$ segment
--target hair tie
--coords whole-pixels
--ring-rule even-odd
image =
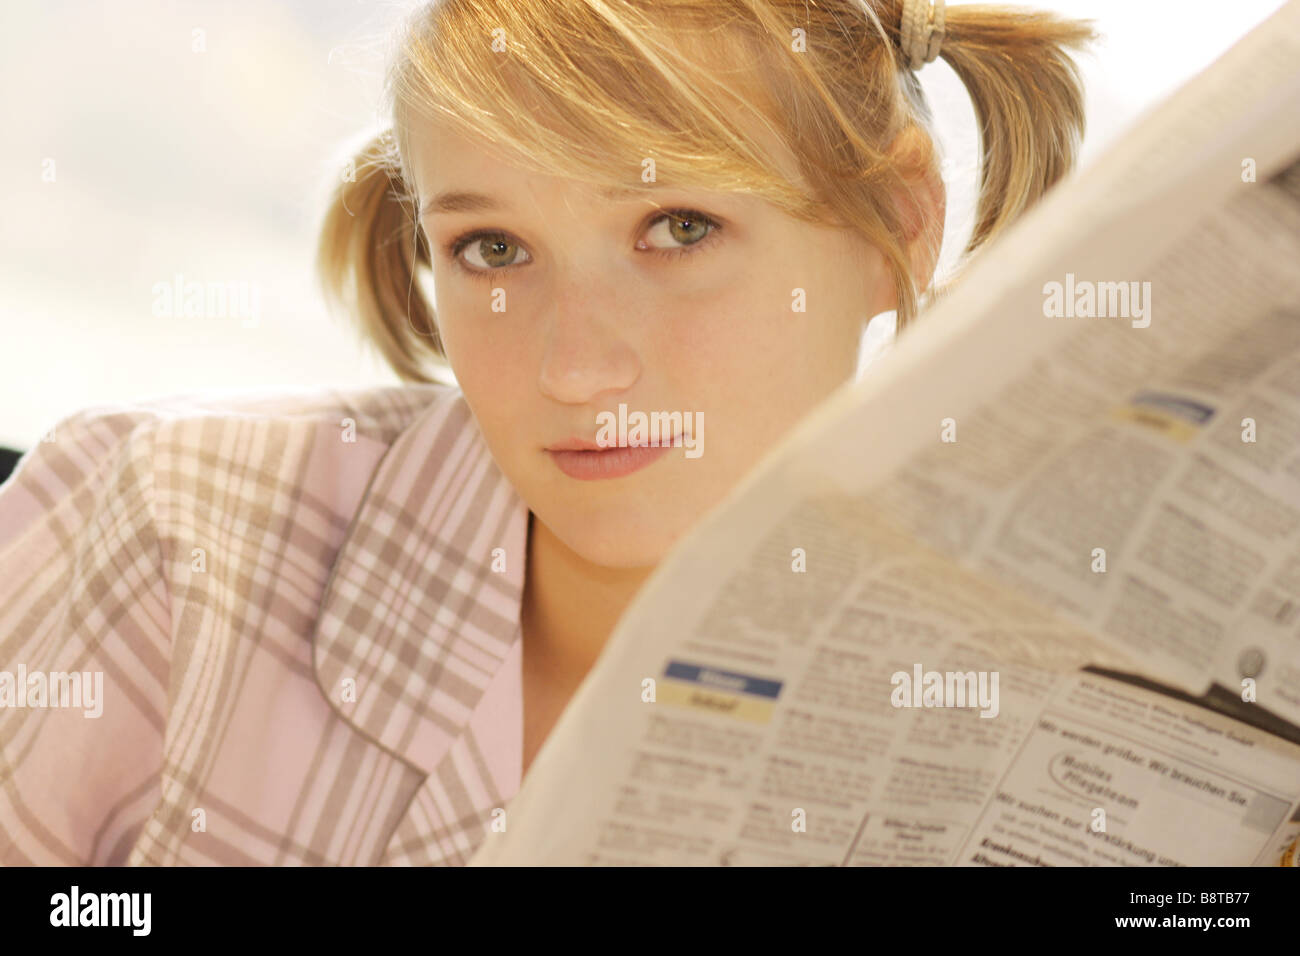
[[[900,29],[900,46],[907,59],[908,68],[914,71],[937,58],[944,37],[945,7],[943,0],[904,0]]]

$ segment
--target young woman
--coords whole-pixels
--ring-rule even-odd
[[[944,191],[915,70],[941,55],[969,88],[981,133],[980,190],[970,252],[998,233],[1070,169],[1083,125],[1082,90],[1067,51],[1091,38],[1087,26],[1045,15],[908,0],[681,0],[649,4],[626,0],[441,0],[419,9],[404,29],[387,89],[392,122],[349,161],[325,218],[318,261],[327,294],[358,319],[408,386],[212,403],[184,399],[84,412],[59,423],[0,493],[0,863],[464,863],[486,836],[638,587],[677,540],[801,417],[854,374],[863,324],[891,308],[905,329],[930,287],[942,234]],[[613,448],[600,422],[621,409],[699,424],[668,446],[624,438]],[[458,388],[435,384],[440,362],[453,370]]]

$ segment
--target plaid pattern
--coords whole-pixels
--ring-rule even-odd
[[[0,864],[265,865],[463,864],[488,834],[494,813],[518,791],[523,756],[520,621],[528,510],[495,466],[459,390],[432,385],[246,394],[225,401],[182,396],[84,410],[59,422],[0,489],[0,671],[103,671],[103,716],[68,708],[0,707]],[[495,548],[504,549],[505,572],[492,571]]]

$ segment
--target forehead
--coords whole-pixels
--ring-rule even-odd
[[[675,195],[692,194],[738,208],[761,201],[743,189],[718,190],[692,185],[675,185],[660,167],[658,181],[648,185],[640,180],[640,157],[629,158],[625,185],[598,185],[532,168],[516,156],[482,138],[467,134],[447,122],[425,119],[414,122],[408,132],[408,161],[421,216],[431,212],[487,212],[493,209],[483,198],[483,193],[498,197],[497,208],[513,204],[510,197],[539,197],[566,192],[607,203],[655,204],[655,193],[671,188]],[[757,132],[784,175],[802,189],[805,184],[796,157],[768,130]]]
[[[409,132],[410,162],[420,219],[436,213],[490,212],[525,207],[540,208],[542,200],[564,194],[610,202],[649,196],[647,189],[629,185],[619,188],[601,188],[573,179],[534,170],[486,142],[464,134],[443,123],[424,123]]]
[[[410,164],[421,221],[436,213],[466,213],[538,209],[560,197],[568,203],[624,204],[632,208],[656,206],[659,195],[670,189],[675,201],[689,201],[695,196],[717,208],[723,214],[754,210],[762,201],[742,191],[719,191],[692,185],[677,186],[666,180],[646,185],[639,179],[639,165],[630,162],[626,185],[600,185],[530,169],[491,144],[458,131],[444,123],[424,123],[409,131]]]
[[[440,186],[469,179],[497,183],[503,181],[521,181],[530,177],[546,175],[528,170],[521,160],[482,138],[468,135],[448,123],[429,119],[413,120],[407,134],[410,153],[408,159],[419,186],[427,187],[435,180]]]

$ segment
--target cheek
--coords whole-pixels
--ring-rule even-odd
[[[866,308],[849,273],[838,260],[783,262],[766,256],[720,287],[664,310],[659,367],[673,370],[671,375],[686,395],[698,394],[727,405],[811,402],[853,374],[861,325]]]
[[[512,423],[520,419],[522,392],[536,377],[527,368],[526,345],[511,327],[507,313],[491,312],[491,291],[485,286],[481,296],[457,296],[453,301],[441,300],[437,308],[440,335],[448,362],[489,443],[496,448],[505,448],[509,440],[506,436]]]

